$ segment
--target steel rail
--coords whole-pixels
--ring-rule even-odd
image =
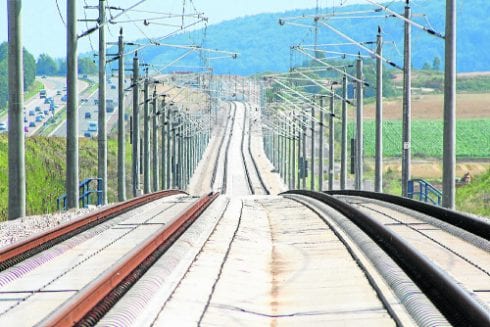
[[[245,132],[247,116],[247,109],[244,104],[244,116],[242,128],[241,142],[240,146],[242,161],[244,169],[248,187],[250,194],[254,195],[255,194],[255,190],[251,179],[250,172],[247,165],[244,148],[245,136]]]
[[[236,103],[232,102],[234,108],[233,115],[231,122],[230,132],[225,150],[223,174],[222,185],[222,193],[225,193],[227,188],[227,183],[228,163],[228,157],[231,140],[233,133],[233,128],[235,120],[236,114]]]
[[[325,193],[302,190],[292,190],[280,194],[285,195],[302,195],[316,199],[335,209],[348,218],[362,230],[388,254],[407,274],[427,296],[447,319],[454,325],[477,326],[487,326],[489,318],[488,311],[466,290],[459,286],[457,282],[397,234],[366,214],[345,202]]]
[[[251,125],[249,120],[249,124],[248,147],[248,152],[250,157],[260,184],[266,195],[270,195],[270,192],[265,183],[259,169],[256,161],[252,153],[251,147],[251,143],[252,139],[251,138],[252,130]],[[250,104],[249,106],[249,110],[251,110]]]
[[[226,123],[220,143],[218,147],[218,152],[216,157],[215,164],[212,175],[211,180],[211,189],[212,189],[216,180],[216,178],[218,167],[218,163],[221,156],[222,151],[224,142],[228,128],[230,120],[228,118],[226,122]],[[230,109],[229,113],[231,113],[231,106],[230,104]]]
[[[326,191],[325,193],[332,195],[336,195],[355,196],[379,200],[401,206],[418,212],[423,213],[452,225],[456,226],[462,229],[488,240],[490,240],[490,223],[466,214],[458,212],[448,209],[418,201],[388,194],[364,191],[346,190],[337,190],[335,191]]]
[[[134,271],[139,270],[140,266],[160,248],[165,246],[175,241],[185,230],[191,224],[195,221],[214,200],[218,197],[219,193],[210,193],[202,197],[181,215],[168,225],[164,226],[150,238],[130,252],[126,257],[121,260],[95,280],[66,302],[53,313],[42,321],[39,325],[46,326],[72,326],[79,323],[88,316],[87,323],[92,325],[102,313],[96,307],[123,283],[126,289],[129,288],[126,281]],[[153,255],[151,264],[147,268],[159,258]],[[140,276],[145,272],[137,271]],[[94,312],[95,318],[90,314]],[[123,294],[118,294],[120,298]],[[132,279],[133,283],[137,280]]]
[[[38,234],[19,242],[15,243],[0,250],[0,271],[4,270],[16,264],[65,240],[86,230],[102,223],[114,217],[145,204],[168,196],[187,193],[177,190],[165,190],[137,197],[132,199],[89,214],[53,229]]]

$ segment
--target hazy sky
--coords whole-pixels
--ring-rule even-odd
[[[63,57],[66,53],[65,47],[66,39],[65,27],[62,21],[66,15],[66,0],[22,0],[23,38],[23,43],[26,48],[37,57],[41,53],[45,52],[56,57]],[[195,8],[200,12],[204,12],[209,19],[209,24],[214,24],[221,21],[242,16],[266,12],[277,12],[301,8],[311,8],[315,6],[317,0],[192,0],[186,0],[186,12],[191,12]],[[160,25],[154,25],[144,26],[141,19],[149,17],[156,17],[163,13],[182,13],[183,0],[148,0],[134,9],[159,13],[135,12],[128,15],[120,16],[122,20],[141,20],[137,23],[130,22],[123,24],[127,40],[140,39],[146,37],[159,37],[172,32],[176,28]],[[79,19],[86,18],[96,18],[98,10],[84,10],[82,5],[87,4],[93,6],[98,4],[98,0],[77,0],[78,9],[77,13]],[[7,1],[2,1],[0,12],[0,41],[7,41]],[[79,52],[91,51],[91,44],[96,48],[98,39],[96,32],[90,39],[86,37],[79,41]],[[366,1],[360,0],[319,0],[319,5],[324,7],[342,3],[346,4],[361,3]],[[138,0],[105,0],[110,6],[126,8],[140,1]],[[109,30],[106,37],[108,42],[116,41],[119,27],[113,25]],[[87,24],[78,22],[78,35],[87,29]],[[166,20],[161,22],[181,25],[181,19],[170,21]],[[190,23],[192,19],[186,19],[185,24]],[[87,23],[90,28],[95,23]],[[117,11],[113,10],[111,14],[116,15]],[[58,3],[62,18],[57,8]]]

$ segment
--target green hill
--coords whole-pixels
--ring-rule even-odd
[[[213,61],[211,65],[215,73],[248,75],[268,71],[287,71],[291,62],[296,65],[301,64],[305,58],[294,53],[290,55],[290,46],[297,44],[313,44],[313,29],[290,26],[280,26],[278,22],[279,18],[314,14],[314,9],[306,9],[277,13],[263,14],[244,17],[209,26],[205,32],[207,36],[203,47],[240,52],[240,57],[235,60],[230,59]],[[458,1],[458,68],[459,72],[484,71],[490,70],[490,62],[487,58],[487,53],[490,48],[490,31],[487,27],[488,15],[490,11],[490,1],[482,0]],[[403,22],[395,18],[334,20],[328,21],[334,26],[358,41],[375,41],[377,26],[380,25],[385,33],[385,55],[397,63],[402,63],[403,37]],[[419,69],[427,64],[432,65],[434,58],[444,59],[444,41],[413,28],[413,66]],[[414,0],[412,4],[415,20],[444,34],[445,1],[441,0],[428,1]],[[141,53],[145,61],[157,65],[166,65],[181,55],[186,51],[163,47],[148,47]],[[176,44],[200,44],[204,30],[197,30],[189,33],[184,33],[165,40],[165,43]],[[320,28],[318,43],[346,42],[325,28]],[[184,66],[191,65],[195,66],[201,59],[198,53],[187,57],[179,62]],[[368,5],[353,5],[343,7],[337,11],[355,11],[375,8]],[[392,3],[390,8],[398,12],[403,12],[403,2]],[[342,49],[331,46],[331,51],[344,51],[357,52],[357,49]],[[332,8],[325,8],[322,12],[331,12]],[[189,70],[177,67],[170,70]],[[311,25],[311,20],[304,22]]]
[[[44,137],[37,136],[26,138],[27,203],[27,214],[31,215],[52,212],[56,211],[56,199],[65,192],[65,176],[66,140],[62,138]],[[97,176],[97,140],[82,138],[80,142],[80,180]],[[7,177],[8,171],[7,163],[8,157],[8,143],[6,134],[0,134],[0,221],[7,219],[8,188],[8,181]],[[108,186],[109,192],[108,196],[109,202],[117,201],[116,195],[117,187],[117,140],[108,140]],[[131,152],[127,151],[127,161],[128,183],[130,180],[130,160]]]

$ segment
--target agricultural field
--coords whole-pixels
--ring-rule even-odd
[[[481,159],[490,158],[490,119],[469,119],[467,120],[459,120],[456,127],[457,131],[457,143],[456,154],[459,160],[461,158]],[[443,121],[439,120],[414,120],[412,123],[412,156],[423,158],[441,158],[443,153]],[[383,125],[383,149],[385,157],[401,157],[402,121],[398,120],[392,121],[385,121]],[[375,121],[371,120],[364,121],[364,135],[365,157],[373,157],[375,154]],[[354,134],[354,124],[349,125],[349,138],[352,138]]]

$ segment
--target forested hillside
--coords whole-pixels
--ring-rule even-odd
[[[277,24],[280,18],[313,14],[314,9],[290,11],[283,13],[264,14],[240,18],[209,26],[206,31],[200,30],[182,34],[165,40],[166,43],[177,44],[199,44],[204,32],[207,36],[203,46],[216,49],[240,52],[240,57],[235,60],[229,59],[213,61],[211,65],[216,73],[229,73],[246,75],[267,71],[284,71],[288,69],[291,62],[296,65],[301,63],[305,58],[296,53],[290,54],[290,46],[297,44],[313,44],[313,29]],[[473,0],[471,1],[458,1],[458,72],[490,71],[490,61],[486,60],[490,46],[490,29],[486,28],[490,6],[490,0]],[[385,30],[385,54],[395,62],[402,64],[403,38],[403,22],[394,18],[378,18],[380,19],[331,20],[327,22],[358,41],[374,41],[378,24]],[[413,66],[418,69],[432,65],[436,62],[440,62],[439,66],[442,70],[444,54],[444,41],[415,28],[413,28]],[[444,34],[445,0],[426,1],[420,0],[413,0],[412,5],[415,20]],[[156,65],[165,65],[182,55],[183,51],[165,47],[148,47],[142,53],[144,60]],[[346,42],[323,26],[322,26],[319,33],[319,43]],[[339,11],[373,10],[372,6],[364,5],[344,6]],[[183,66],[196,64],[199,54],[187,56],[180,62]],[[392,3],[390,8],[402,14],[404,2]],[[357,49],[350,49],[332,47],[328,50],[357,52]],[[322,13],[331,12],[332,8],[323,8]],[[176,67],[171,70],[183,70],[184,68]],[[311,25],[311,20],[305,22]]]

